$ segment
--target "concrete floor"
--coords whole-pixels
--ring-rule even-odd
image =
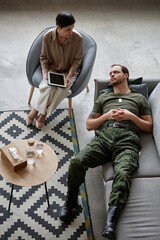
[[[62,10],[66,10],[72,12],[76,19],[76,28],[83,30],[92,36],[98,44],[97,55],[92,75],[89,84],[90,91],[88,94],[85,90],[79,95],[73,99],[73,106],[80,149],[88,143],[94,136],[94,132],[88,132],[85,128],[85,121],[92,109],[94,93],[94,78],[104,79],[108,78],[108,73],[111,64],[116,63],[124,64],[129,68],[131,77],[137,77],[142,76],[145,78],[151,77],[158,78],[160,74],[160,2],[155,0],[154,1],[148,0],[94,0],[90,1],[80,0],[79,1],[73,0],[48,0],[21,1],[15,0],[0,0],[0,64],[0,81],[1,85],[0,92],[0,110],[19,110],[30,109],[33,103],[37,101],[38,97],[38,90],[35,91],[30,107],[27,103],[30,89],[25,72],[25,67],[27,54],[32,43],[35,38],[44,28],[55,25],[55,18],[58,12]],[[91,169],[87,172],[86,183],[92,222],[94,238],[96,240],[102,240],[101,231],[103,227],[105,216],[105,209],[102,178],[100,168]],[[66,98],[59,107],[68,107],[68,102]]]

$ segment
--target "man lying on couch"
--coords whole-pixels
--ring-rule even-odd
[[[152,132],[152,120],[150,107],[148,101],[143,95],[128,87],[128,82],[129,72],[127,68],[117,64],[111,66],[110,75],[110,82],[114,90],[101,94],[95,103],[93,109],[86,122],[87,130],[96,130],[96,137],[70,161],[68,180],[68,192],[66,201],[60,212],[60,219],[63,221],[67,221],[72,217],[73,209],[77,207],[79,186],[85,181],[85,174],[89,167],[93,168],[102,165],[109,161],[113,162],[114,176],[112,188],[109,200],[109,208],[107,213],[105,226],[102,232],[102,236],[111,239],[116,239],[116,231],[115,231],[119,216],[122,209],[124,207],[129,195],[131,186],[132,176],[137,170],[139,166],[138,159],[139,161],[139,152],[141,148],[139,137],[139,131],[149,132],[148,133]]]

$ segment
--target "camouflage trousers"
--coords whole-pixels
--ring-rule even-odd
[[[108,162],[112,160],[114,173],[113,180],[112,189],[109,200],[109,206],[119,206],[123,207],[127,200],[130,191],[132,179],[132,175],[136,172],[139,166],[139,151],[141,148],[141,146],[138,135],[131,131],[126,129],[109,127],[110,128],[104,128],[100,131],[97,131],[95,139],[94,139],[81,150],[70,162],[68,174],[68,187],[79,187],[85,180],[86,171],[90,168],[93,168],[104,164]]]

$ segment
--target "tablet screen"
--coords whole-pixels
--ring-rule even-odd
[[[48,77],[49,85],[59,86],[62,87],[66,87],[65,82],[65,76],[62,74],[50,72],[48,74],[49,79]]]

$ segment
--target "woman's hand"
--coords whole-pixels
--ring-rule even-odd
[[[66,84],[66,88],[70,86],[69,85],[71,84],[71,77],[73,76],[72,72],[69,72],[65,79]]]
[[[48,69],[43,69],[42,73],[43,71],[43,76],[47,81],[48,79]]]
[[[71,83],[71,80],[69,76],[66,76],[65,80],[66,86],[67,89]]]

